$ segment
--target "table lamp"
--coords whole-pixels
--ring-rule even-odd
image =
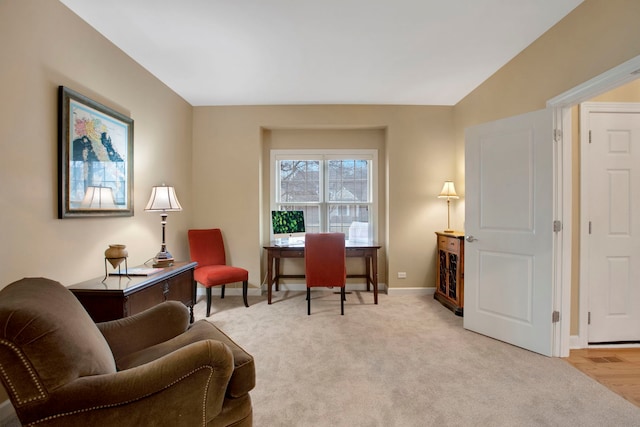
[[[445,181],[441,192],[438,196],[438,198],[447,198],[447,212],[448,210],[447,229],[443,231],[446,233],[451,233],[455,231],[451,229],[450,222],[450,199],[459,199],[459,197],[456,193],[454,183],[451,181]]]
[[[162,242],[161,249],[154,259],[153,267],[164,267],[171,266],[174,260],[173,256],[166,250],[165,235],[165,229],[168,211],[181,211],[182,208],[177,198],[174,187],[163,184],[160,186],[153,186],[151,195],[145,210],[149,212],[161,212],[162,238]]]

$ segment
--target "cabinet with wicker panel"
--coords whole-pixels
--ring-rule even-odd
[[[464,294],[464,234],[456,232],[450,233],[436,232],[437,240],[437,260],[436,283],[434,298],[450,309],[457,315],[463,316]]]

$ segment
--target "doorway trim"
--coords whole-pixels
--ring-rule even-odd
[[[586,238],[588,234],[587,230],[589,218],[584,214],[587,212],[585,199],[581,197],[580,206],[580,221],[581,225],[580,238],[580,243],[579,296],[580,302],[579,315],[580,321],[579,325],[578,344],[581,348],[589,348],[589,322],[590,297],[591,289],[586,279],[591,277],[589,275],[589,270],[586,266],[587,258],[587,253],[589,246]],[[584,119],[591,113],[596,112],[622,113],[627,112],[640,113],[640,102],[587,102],[580,103],[580,110],[579,114],[580,120],[580,146],[583,147],[588,144],[589,136],[588,121]],[[584,150],[581,150],[580,161],[581,166],[580,179],[581,194],[583,194],[583,189],[588,189],[586,176],[589,171],[583,166],[587,163],[587,156]],[[602,348],[599,344],[597,347]]]
[[[571,107],[624,84],[640,78],[640,55],[639,55],[565,92],[547,101],[546,108],[554,108],[554,128],[560,132],[562,141],[557,148],[559,157],[554,172],[556,179],[556,207],[555,218],[561,218],[564,238],[558,239],[555,256],[557,282],[561,285],[556,287],[554,310],[559,310],[561,314],[560,334],[554,336],[554,356],[568,357],[570,348],[584,348],[587,337],[585,312],[583,309],[586,304],[581,295],[579,302],[579,329],[577,342],[571,342],[570,329],[571,310],[572,254],[573,249],[572,216],[573,175],[572,160],[573,160]]]

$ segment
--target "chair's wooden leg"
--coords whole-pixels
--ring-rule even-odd
[[[211,298],[212,292],[211,287],[207,287],[206,290],[207,307],[206,310],[206,317],[209,317],[210,315],[211,303]]]
[[[307,297],[308,315],[312,314],[310,312],[311,301],[310,294],[310,289],[311,288],[307,287]]]
[[[225,285],[222,285],[221,288],[221,299],[224,299],[225,295]]]
[[[248,281],[243,281],[243,298],[245,306],[245,307],[249,307],[247,296],[248,290]]]
[[[344,315],[344,302],[346,298],[345,291],[345,286],[341,287],[341,315]]]

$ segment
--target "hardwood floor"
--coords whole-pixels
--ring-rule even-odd
[[[570,357],[565,359],[576,368],[636,405],[640,407],[640,348],[612,349],[598,349],[591,348],[587,349],[570,350]]]

